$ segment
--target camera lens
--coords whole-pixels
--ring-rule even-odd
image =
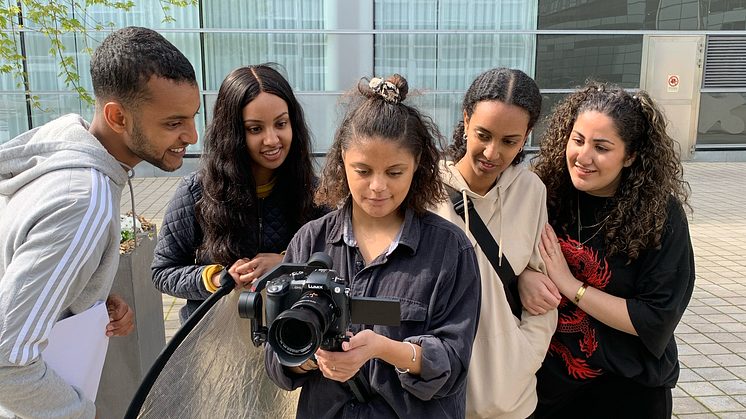
[[[314,342],[314,329],[312,328],[306,323],[297,319],[289,318],[284,320],[284,322],[279,329],[280,337],[279,342],[283,343],[283,348],[294,353],[301,353],[306,350],[310,342]]]
[[[281,364],[288,366],[296,366],[300,365],[311,357],[321,345],[324,335],[336,318],[334,305],[331,299],[322,294],[311,292],[305,294],[289,309],[279,314],[269,328],[269,343],[275,351]]]
[[[318,316],[313,311],[302,308],[297,309],[290,309],[280,314],[270,327],[269,336],[269,342],[278,354],[281,360],[286,356],[289,362],[295,362],[295,358],[299,359],[312,354],[318,348],[317,341],[320,341],[323,332],[319,333],[318,320]],[[298,362],[298,365],[302,364],[305,360]],[[284,365],[293,366],[289,364]]]

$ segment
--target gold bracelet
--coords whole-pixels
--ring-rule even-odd
[[[583,296],[589,284],[585,283],[583,283],[577,292],[573,301],[574,305],[578,305],[580,300]]]

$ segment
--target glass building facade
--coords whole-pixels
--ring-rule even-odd
[[[191,156],[199,155],[204,127],[210,122],[213,105],[222,79],[237,66],[267,62],[281,63],[307,114],[317,153],[323,154],[330,144],[340,115],[335,106],[340,96],[362,76],[401,74],[409,80],[412,101],[433,117],[447,139],[461,114],[460,105],[464,91],[479,73],[498,66],[518,68],[535,78],[544,96],[544,116],[567,94],[589,79],[612,82],[631,90],[644,88],[646,38],[658,35],[698,35],[707,40],[701,63],[691,62],[705,73],[697,87],[695,109],[696,130],[693,142],[697,149],[721,146],[746,148],[746,10],[746,0],[289,0],[200,0],[198,6],[172,9],[175,22],[164,23],[159,1],[139,0],[129,13],[92,5],[88,9],[89,17],[100,22],[113,22],[116,27],[135,25],[156,29],[183,51],[195,67],[200,86],[203,110],[198,116],[199,143],[190,149]],[[19,80],[0,74],[0,143],[63,114],[77,112],[90,121],[94,112],[66,88],[55,59],[48,52],[52,45],[45,35],[27,30],[21,40],[27,56],[28,79],[32,94],[39,97],[41,107],[52,110],[29,109]],[[89,55],[79,52],[87,45],[94,49],[108,32],[91,30],[88,37],[67,34],[63,41],[80,71],[82,86],[90,90]],[[532,136],[531,145],[536,146],[544,125],[540,123]]]

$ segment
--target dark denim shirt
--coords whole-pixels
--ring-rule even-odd
[[[319,370],[299,376],[284,369],[269,345],[265,345],[265,364],[270,378],[282,388],[289,390],[302,386],[297,418],[461,418],[465,417],[466,377],[480,312],[481,288],[478,268],[474,249],[462,230],[443,218],[429,212],[420,218],[411,210],[407,210],[401,231],[390,247],[366,266],[348,226],[350,208],[348,206],[309,223],[300,229],[288,247],[285,262],[305,262],[312,253],[322,251],[330,255],[337,271],[350,282],[351,295],[358,296],[398,298],[401,305],[401,325],[397,327],[374,325],[352,325],[351,332],[356,333],[366,328],[395,340],[411,342],[422,346],[422,365],[420,375],[396,372],[393,366],[379,359],[370,359],[360,370],[370,384],[374,399],[368,404],[358,404],[345,384],[324,378]]]

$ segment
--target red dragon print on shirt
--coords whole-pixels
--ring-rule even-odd
[[[588,314],[573,304],[570,300],[563,296],[559,306],[559,320],[555,335],[552,339],[549,349],[549,354],[553,357],[555,353],[562,358],[567,366],[568,374],[577,379],[586,379],[601,375],[601,370],[590,367],[586,361],[598,348],[595,329],[591,328]],[[607,286],[611,275],[605,260],[599,260],[597,252],[590,247],[582,246],[578,241],[568,238],[559,240],[563,254],[573,275],[579,280],[597,289],[602,290]],[[581,337],[578,342],[580,350],[584,359],[576,358],[567,346],[559,342],[556,337],[558,333],[580,333]]]

